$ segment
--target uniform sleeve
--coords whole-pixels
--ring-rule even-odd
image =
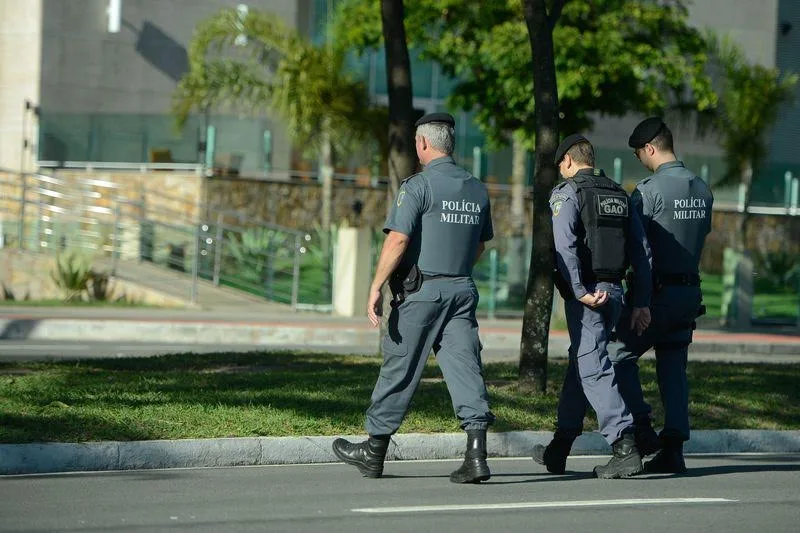
[[[652,255],[650,246],[643,227],[638,209],[634,208],[631,213],[629,238],[627,242],[628,253],[634,272],[634,307],[649,307],[652,291]]]
[[[663,208],[663,200],[660,195],[656,196],[652,191],[637,186],[631,195],[631,201],[635,211],[637,211],[640,219],[640,222],[646,234],[649,229],[650,222]]]
[[[421,217],[425,209],[425,185],[421,178],[406,180],[401,186],[396,197],[390,213],[384,225],[383,232],[387,233],[390,231],[395,231],[410,237],[421,222]]]
[[[491,206],[491,202],[488,202],[487,205],[484,223],[481,231],[480,240],[482,242],[490,241],[494,237]]]
[[[550,201],[557,268],[562,277],[569,283],[576,298],[579,299],[588,293],[582,282],[580,270],[580,261],[577,254],[578,243],[577,238],[578,225],[580,221],[577,199],[573,196],[560,191],[553,194]]]

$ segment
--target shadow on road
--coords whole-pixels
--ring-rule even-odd
[[[28,339],[31,333],[35,330],[39,323],[39,320],[35,319],[14,319],[5,324],[0,332],[0,340],[21,340]]]

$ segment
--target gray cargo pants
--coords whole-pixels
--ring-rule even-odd
[[[609,336],[620,315],[623,301],[621,285],[601,282],[597,284],[597,289],[609,292],[608,302],[594,310],[574,298],[564,303],[570,338],[569,362],[558,405],[557,424],[560,433],[576,437],[581,434],[588,400],[597,415],[600,432],[609,444],[613,443],[629,428],[633,427],[633,418],[625,404],[618,388],[614,369],[608,357],[607,347]]]
[[[691,323],[695,320],[702,299],[700,287],[682,286],[666,286],[653,296],[651,306],[651,324],[640,337],[629,328],[631,308],[627,305],[617,326],[617,341],[609,344],[609,357],[613,364],[619,381],[619,389],[635,418],[649,416],[652,408],[644,399],[639,376],[638,359],[651,348],[655,348],[657,380],[665,415],[662,435],[688,440],[690,436],[688,401],[689,386],[686,372],[689,346],[692,341]]]
[[[486,429],[495,419],[489,409],[488,396],[482,373],[481,349],[475,312],[478,301],[478,292],[470,277],[426,279],[418,292],[407,296],[404,302],[392,310],[388,320],[388,330],[382,342],[383,362],[371,399],[371,404],[366,413],[365,429],[369,435],[392,435],[400,427],[414,393],[418,385],[431,349],[435,352],[452,400],[453,407],[462,429]]]

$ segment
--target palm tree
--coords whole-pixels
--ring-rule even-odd
[[[375,110],[369,103],[368,91],[364,83],[351,77],[345,70],[345,54],[341,49],[330,46],[316,46],[285,24],[274,14],[253,10],[243,13],[235,9],[224,9],[197,26],[189,48],[189,70],[179,83],[173,101],[173,112],[181,126],[193,110],[205,111],[212,107],[228,107],[260,114],[266,108],[276,111],[285,121],[287,132],[297,145],[318,156],[322,189],[322,244],[327,267],[330,260],[330,233],[332,218],[332,186],[335,157],[349,153],[362,141],[369,137]]]
[[[722,71],[720,99],[716,117],[716,127],[721,137],[721,144],[725,152],[726,173],[718,183],[722,185],[740,183],[744,191],[744,210],[740,217],[733,244],[737,251],[743,252],[745,248],[747,223],[749,218],[748,209],[751,199],[750,189],[768,155],[767,133],[775,122],[782,106],[793,101],[795,87],[798,81],[797,74],[783,74],[776,68],[769,68],[759,64],[750,64],[744,57],[742,50],[727,39],[721,41],[713,39],[712,46]]]

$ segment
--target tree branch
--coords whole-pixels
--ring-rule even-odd
[[[554,0],[553,5],[551,11],[547,17],[548,24],[551,31],[555,28],[564,6],[568,0]]]

